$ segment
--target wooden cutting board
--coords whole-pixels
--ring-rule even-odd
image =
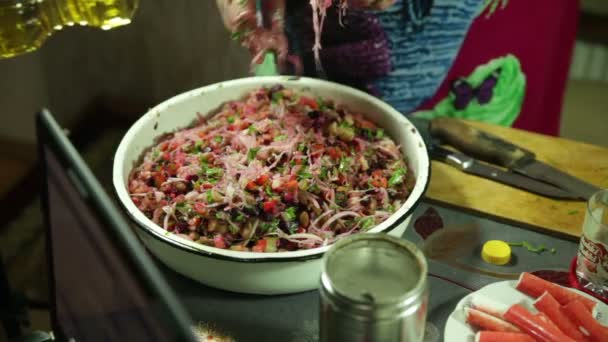
[[[482,178],[466,174],[459,170],[444,163],[433,161],[431,179],[426,197],[452,205],[523,223],[554,232],[564,233],[573,237],[580,237],[587,202],[555,200],[530,193]],[[536,153],[538,159],[595,185],[601,188],[608,188],[608,148],[587,144],[566,139],[547,136],[516,129],[468,121],[466,123],[493,134]]]

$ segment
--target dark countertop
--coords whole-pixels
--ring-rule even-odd
[[[446,320],[460,299],[470,292],[492,282],[517,278],[522,271],[548,270],[548,275],[563,277],[577,249],[577,242],[570,240],[562,239],[436,205],[422,203],[415,211],[404,237],[421,247],[426,244],[427,256],[429,260],[429,273],[430,299],[428,321],[429,341],[441,341]],[[319,299],[317,290],[292,295],[270,296],[244,295],[210,288],[179,275],[160,265],[170,284],[175,290],[194,319],[203,322],[240,341],[289,341],[300,342],[317,340]],[[482,243],[492,239],[499,239],[511,242],[527,241],[536,245],[543,244],[550,248],[555,248],[555,254],[548,251],[541,254],[532,253],[521,247],[513,247],[512,262],[504,266],[487,265],[479,256]],[[434,209],[440,217],[429,215]]]

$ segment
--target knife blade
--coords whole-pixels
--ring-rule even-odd
[[[457,168],[466,173],[482,177],[530,192],[549,197],[560,199],[578,199],[574,195],[557,187],[525,176],[500,169],[500,168],[481,163],[471,157],[461,153],[452,151],[434,144],[430,149],[430,154],[432,159],[444,162]]]
[[[599,188],[542,162],[537,160],[534,153],[506,141],[494,135],[481,131],[453,118],[437,118],[430,123],[429,130],[431,135],[439,138],[468,155],[487,162],[505,167],[514,172],[537,180],[554,185],[574,195],[580,199],[587,200],[596,192],[600,190]]]

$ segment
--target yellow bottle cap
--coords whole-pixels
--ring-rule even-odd
[[[482,257],[484,261],[491,264],[498,265],[502,265],[506,264],[510,261],[511,257],[511,249],[509,245],[505,242],[500,240],[491,240],[486,242],[483,246],[482,251]]]

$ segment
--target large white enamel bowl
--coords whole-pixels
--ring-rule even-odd
[[[135,224],[137,233],[150,251],[162,262],[175,271],[209,286],[236,292],[260,294],[280,294],[300,292],[317,288],[319,283],[322,257],[330,246],[288,252],[266,253],[243,252],[220,249],[199,244],[167,232],[144,215],[134,204],[128,195],[127,186],[128,175],[144,151],[152,145],[155,138],[161,135],[188,126],[196,117],[197,113],[203,114],[213,112],[224,102],[241,98],[250,91],[263,86],[271,86],[276,84],[332,99],[366,115],[384,129],[402,148],[416,177],[416,184],[410,196],[398,210],[384,222],[368,231],[372,233],[386,233],[397,236],[402,236],[410,220],[412,212],[426,190],[429,178],[429,159],[423,139],[408,119],[384,102],[356,89],[330,82],[315,79],[280,76],[245,78],[218,83],[186,92],[163,102],[150,110],[131,127],[122,140],[116,152],[113,167],[113,183],[120,201]]]

